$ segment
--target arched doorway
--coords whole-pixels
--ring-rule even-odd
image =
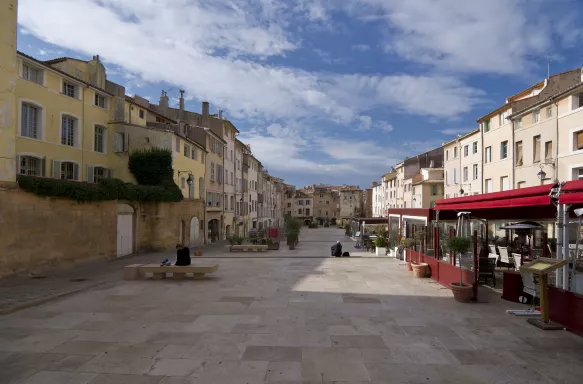
[[[131,254],[133,253],[133,236],[134,232],[133,219],[134,210],[129,204],[117,204],[117,256],[119,257]]]
[[[197,217],[192,217],[190,222],[189,233],[189,244],[192,245],[198,244],[199,236],[199,221]]]
[[[218,241],[219,235],[219,220],[217,219],[216,219],[209,220],[207,232],[208,230],[208,238],[210,243],[214,243],[214,242]]]

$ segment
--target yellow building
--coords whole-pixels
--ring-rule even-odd
[[[42,176],[78,181],[97,182],[113,175],[113,169],[118,167],[118,158],[115,154],[115,133],[109,129],[108,123],[114,97],[106,88],[105,70],[97,55],[88,61],[65,58],[42,62],[21,52],[17,52],[18,77],[16,81],[16,170],[18,174]]]
[[[3,1],[0,7],[0,25],[2,25],[2,37],[0,40],[0,183],[5,182],[15,182],[16,138],[16,93],[15,91],[18,72],[16,49],[17,35],[17,0]]]

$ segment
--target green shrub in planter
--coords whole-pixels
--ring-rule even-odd
[[[383,237],[377,237],[374,242],[376,247],[381,248],[387,248],[389,244],[388,243],[387,239]]]

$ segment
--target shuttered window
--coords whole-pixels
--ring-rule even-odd
[[[516,156],[516,165],[518,166],[522,166],[523,164],[523,145],[522,141],[518,141],[520,142],[516,142],[515,146]]]
[[[21,110],[21,136],[37,139],[40,139],[40,108],[34,105],[23,102]]]
[[[576,137],[576,149],[583,149],[583,131],[582,131],[575,133]]]
[[[541,136],[539,135],[534,137],[533,138],[533,162],[540,162],[541,152]]]

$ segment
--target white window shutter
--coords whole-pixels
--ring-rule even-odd
[[[123,147],[123,151],[125,152],[129,151],[129,135],[127,132],[123,134],[123,140],[124,138]]]
[[[80,168],[78,164],[74,163],[73,164],[73,179],[77,181],[79,181],[80,180],[79,175],[79,168]]]
[[[44,177],[46,176],[46,157],[43,157],[41,160],[41,176]]]
[[[116,132],[114,132],[112,138],[113,151],[116,152],[120,152],[119,149],[120,134]]]
[[[86,176],[86,181],[90,183],[93,183],[94,181],[94,167],[89,165],[87,165]]]
[[[53,160],[52,163],[52,177],[58,179],[62,178],[61,177],[61,161]]]

